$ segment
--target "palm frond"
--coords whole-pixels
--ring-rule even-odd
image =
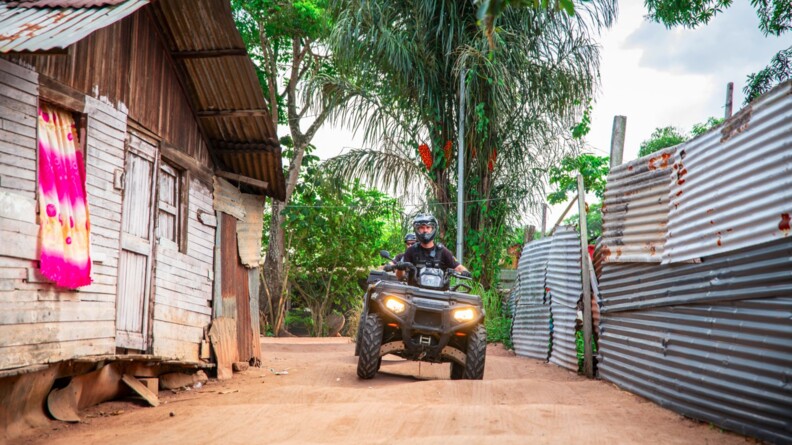
[[[432,187],[433,184],[422,165],[415,159],[409,157],[402,151],[391,146],[380,149],[356,149],[329,159],[322,164],[325,169],[331,176],[338,178],[357,178],[370,187],[374,187],[384,190],[390,189],[394,196],[410,196]]]

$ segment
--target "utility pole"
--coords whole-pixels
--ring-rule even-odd
[[[611,169],[621,164],[623,159],[624,144],[626,132],[626,117],[617,115],[614,118],[612,130],[612,137],[610,155],[610,167]]]
[[[543,203],[542,215],[541,232],[541,237],[547,236],[546,235],[546,227],[547,217],[548,205],[547,203]]]
[[[456,259],[461,263],[463,262],[464,230],[464,159],[464,144],[465,96],[465,80],[466,70],[462,69],[460,73],[459,96],[458,138],[458,170],[457,199],[457,216]]]
[[[725,113],[724,115],[725,119],[729,119],[732,115],[733,107],[733,89],[734,85],[732,81],[727,84],[726,100],[725,107]]]
[[[594,378],[593,365],[593,351],[591,343],[592,335],[592,318],[591,287],[589,271],[587,226],[585,202],[585,192],[583,178],[579,172],[577,177],[578,191],[579,217],[581,252],[581,264],[583,295],[583,326],[584,348],[584,367],[585,375],[589,378]]]

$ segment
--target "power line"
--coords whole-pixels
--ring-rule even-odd
[[[289,204],[283,208],[332,208],[355,209],[378,207],[389,207],[397,205],[400,205],[404,207],[422,207],[426,206],[430,203],[404,203],[400,204],[384,203],[383,204],[371,205],[344,206],[342,205],[304,205],[294,204],[296,205]],[[463,203],[469,203],[490,202],[504,200],[509,198],[501,197],[503,198],[478,199],[476,200],[467,200]],[[448,201],[446,202],[431,203],[432,205],[440,205],[457,204],[457,201]]]

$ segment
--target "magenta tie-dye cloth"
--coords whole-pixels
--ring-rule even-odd
[[[59,286],[67,288],[75,288],[92,284],[89,235],[90,227],[88,207],[86,199],[84,162],[78,143],[75,121],[71,114],[41,103],[38,119],[39,143],[39,200],[41,227],[41,248],[40,269],[43,274]]]

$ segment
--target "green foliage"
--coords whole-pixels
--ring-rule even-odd
[[[707,132],[713,128],[723,123],[725,119],[721,118],[709,117],[706,122],[694,124],[691,130],[691,137],[696,137]]]
[[[651,135],[649,139],[642,142],[637,156],[642,157],[660,150],[669,147],[682,143],[688,139],[685,134],[675,127],[671,126],[661,128],[657,128]]]
[[[658,23],[662,23],[668,28],[679,26],[694,28],[700,25],[707,24],[713,17],[732,5],[733,0],[644,0],[648,11],[647,18]],[[751,0],[752,4],[755,8],[760,21],[759,29],[766,35],[779,35],[792,29],[792,4],[787,0]]]
[[[485,315],[484,321],[487,332],[487,343],[501,343],[510,350],[513,346],[511,335],[512,321],[511,314],[508,313],[508,306],[503,303],[503,296],[493,288],[485,290],[483,286],[477,284],[474,287],[473,292],[481,297]]]
[[[675,26],[681,26],[689,28],[694,28],[702,24],[706,24],[716,15],[732,5],[732,0],[644,0],[648,13],[646,17],[650,20],[664,24],[667,28],[671,28]]]
[[[748,75],[746,84],[743,90],[746,105],[753,100],[769,91],[775,86],[791,78],[792,78],[792,47],[781,51],[775,55],[768,66],[758,72]]]
[[[231,0],[232,14],[251,58],[264,94],[265,100],[275,102],[280,124],[287,124],[286,87],[291,76],[287,71],[286,67],[290,68],[294,62],[299,66],[300,79],[292,79],[296,82],[301,79],[306,72],[332,71],[332,67],[323,58],[315,57],[313,53],[298,55],[299,60],[295,61],[295,57],[293,43],[299,41],[300,49],[326,37],[332,28],[332,22],[326,12],[328,0]],[[276,91],[280,82],[285,82],[282,92]]]
[[[588,205],[588,210],[586,216],[587,231],[589,244],[594,244],[596,239],[602,235],[602,204],[600,203]],[[575,214],[563,221],[565,225],[579,226],[579,214]]]
[[[482,34],[477,14],[480,9],[474,2],[421,0],[398,3],[390,0],[340,0],[332,5],[335,26],[328,42],[338,70],[349,81],[335,87],[356,93],[350,105],[339,110],[335,118],[363,132],[365,142],[372,149],[349,151],[327,165],[339,177],[358,177],[378,186],[392,188],[397,195],[410,195],[411,201],[425,200],[446,230],[445,243],[452,245],[456,222],[454,205],[458,152],[458,111],[460,76],[466,91],[464,150],[465,188],[465,265],[487,285],[493,284],[505,240],[502,234],[526,208],[537,207],[544,188],[546,170],[559,159],[574,151],[577,144],[567,136],[584,111],[586,101],[595,94],[600,55],[592,36],[613,22],[616,0],[596,0],[576,3],[574,20],[566,13],[547,12],[563,2],[544,2],[541,8],[507,8],[499,15],[496,35]],[[433,167],[427,172],[415,151],[420,143],[429,144]],[[453,143],[450,157],[443,156],[443,148],[449,140]]]
[[[283,211],[288,261],[288,285],[294,305],[310,309],[312,334],[321,335],[325,333],[324,320],[334,311],[345,313],[360,305],[362,292],[357,282],[366,277],[369,269],[380,264],[379,249],[391,249],[397,252],[401,247],[401,209],[394,199],[378,191],[364,187],[358,181],[340,182],[324,175],[318,165],[318,159],[309,152],[304,159],[304,170],[291,201]]]
[[[570,129],[570,130],[574,139],[581,139],[590,132],[591,114],[593,110],[592,101],[589,99],[588,101],[580,122],[576,125]]]
[[[584,371],[584,359],[585,355],[584,348],[585,344],[584,337],[582,329],[575,331],[576,352],[578,363],[578,372],[581,373]],[[594,335],[592,335],[591,343],[592,349],[592,355],[596,355],[597,351],[597,342]]]
[[[604,195],[606,181],[609,170],[609,158],[585,153],[574,157],[566,157],[561,160],[560,166],[555,166],[549,169],[550,185],[555,185],[555,191],[548,195],[548,203],[557,204],[566,202],[570,192],[577,193],[577,173],[583,174],[584,188],[587,193],[592,192],[601,200]]]
[[[689,135],[675,127],[671,126],[660,128],[656,128],[649,138],[641,143],[638,156],[642,157],[660,150],[669,147],[682,143],[691,138],[696,137],[709,131],[724,122],[724,118],[709,117],[705,122],[694,124]]]

